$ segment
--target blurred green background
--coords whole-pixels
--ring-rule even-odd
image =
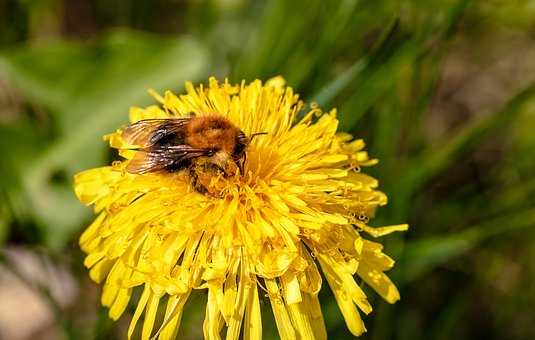
[[[367,289],[375,311],[364,319],[369,332],[362,339],[535,339],[535,118],[535,0],[382,0],[292,1],[212,0],[178,1],[0,0],[0,248],[0,339],[124,339],[129,316],[113,324],[99,304],[99,287],[89,281],[77,243],[78,234],[91,221],[91,211],[77,202],[72,190],[72,176],[76,171],[109,163],[114,157],[100,137],[125,123],[129,106],[151,104],[146,88],[182,90],[184,81],[205,82],[210,74],[236,82],[283,75],[303,98],[326,109],[338,107],[342,129],[366,139],[370,153],[381,160],[379,165],[367,171],[378,177],[391,202],[379,211],[371,225],[410,223],[411,230],[383,239],[387,253],[397,260],[396,268],[389,273],[400,289],[402,299],[391,307]],[[182,339],[200,339],[205,297],[200,291],[189,302],[180,334]],[[325,288],[321,297],[330,339],[350,337],[332,296]],[[277,339],[268,302],[262,303],[266,339]]]

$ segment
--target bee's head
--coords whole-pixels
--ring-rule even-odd
[[[248,137],[246,136],[244,132],[240,130],[237,136],[235,145],[232,157],[238,166],[241,174],[243,174],[246,157],[246,149],[255,136],[267,134],[266,132],[255,133]]]

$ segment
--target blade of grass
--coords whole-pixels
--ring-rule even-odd
[[[316,94],[312,95],[310,101],[317,103],[321,107],[325,107],[352,82],[356,79],[361,72],[366,68],[373,57],[373,54],[383,47],[386,42],[395,29],[397,24],[397,17],[393,17],[374,44],[370,52],[370,55],[365,56],[356,61],[353,65],[317,92]]]
[[[418,240],[406,243],[402,258],[399,261],[396,268],[396,276],[395,280],[401,284],[407,284],[415,280],[420,276],[438,266],[454,258],[466,253],[473,248],[482,242],[488,239],[508,232],[519,231],[523,229],[535,227],[535,209],[531,208],[523,211],[503,216],[475,225],[453,234],[433,236]]]
[[[445,169],[488,136],[495,131],[505,126],[515,119],[524,107],[524,105],[535,97],[535,84],[532,84],[509,100],[502,110],[494,114],[477,120],[464,126],[458,131],[442,140],[428,147],[422,154],[411,161],[408,166],[407,176],[405,185],[413,192],[419,188],[427,181]]]

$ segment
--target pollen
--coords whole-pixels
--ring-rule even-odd
[[[337,132],[338,121],[336,111],[323,112],[316,105],[306,113],[305,105],[280,76],[264,83],[258,80],[237,85],[210,79],[207,86],[194,87],[192,83],[186,83],[186,93],[178,96],[168,90],[163,96],[155,96],[160,105],[130,109],[131,123],[144,119],[188,117],[192,113],[207,115],[221,115],[249,136],[259,132],[268,132],[260,138],[253,138],[247,148],[243,174],[235,171],[232,176],[209,175],[201,180],[213,195],[206,195],[192,189],[187,177],[178,173],[157,173],[131,174],[125,170],[135,153],[122,138],[120,129],[106,137],[111,147],[117,149],[122,159],[108,166],[88,170],[75,175],[75,192],[81,202],[94,207],[96,218],[80,236],[80,246],[87,255],[84,262],[92,279],[103,285],[102,304],[109,308],[109,316],[115,320],[123,315],[129,303],[136,304],[127,334],[128,338],[176,339],[184,307],[194,290],[206,291],[207,299],[203,331],[205,339],[218,339],[225,333],[227,339],[262,339],[261,299],[270,304],[281,339],[327,339],[318,293],[327,284],[332,291],[348,328],[356,337],[366,331],[360,315],[372,312],[372,307],[358,281],[362,281],[391,304],[399,299],[398,290],[384,273],[394,265],[394,261],[384,253],[382,245],[369,239],[408,229],[406,224],[377,227],[368,224],[378,207],[387,204],[387,196],[377,189],[377,180],[365,174],[365,168],[378,162],[364,151],[364,141]]]

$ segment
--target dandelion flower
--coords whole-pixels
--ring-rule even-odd
[[[337,131],[336,110],[325,113],[313,105],[309,110],[281,77],[266,82],[256,81],[234,85],[211,78],[207,87],[186,84],[186,94],[178,96],[168,91],[162,96],[151,92],[160,105],[130,109],[130,122],[153,118],[176,118],[196,114],[225,116],[248,135],[258,132],[268,132],[263,136],[254,139],[248,147],[244,174],[210,179],[209,194],[197,192],[184,172],[133,174],[125,170],[136,153],[123,139],[121,128],[105,138],[123,159],[109,166],[87,170],[75,175],[75,191],[81,202],[93,206],[97,217],[80,237],[81,248],[87,255],[84,263],[94,281],[103,283],[102,304],[109,308],[109,316],[115,320],[122,316],[137,286],[142,291],[128,330],[128,338],[132,337],[139,321],[141,338],[175,339],[178,331],[184,306],[193,290],[207,290],[207,302],[203,330],[205,339],[218,339],[224,333],[227,339],[259,339],[262,335],[260,299],[269,300],[281,339],[323,339],[327,337],[318,296],[322,283],[321,269],[349,329],[357,337],[366,330],[358,311],[369,314],[372,308],[356,279],[360,278],[390,304],[400,299],[398,290],[383,272],[393,267],[394,261],[382,252],[382,244],[367,240],[365,236],[378,237],[394,231],[407,230],[407,224],[373,228],[366,223],[377,207],[387,203],[386,195],[377,190],[378,181],[360,171],[361,167],[376,164],[364,150],[363,141]]]

